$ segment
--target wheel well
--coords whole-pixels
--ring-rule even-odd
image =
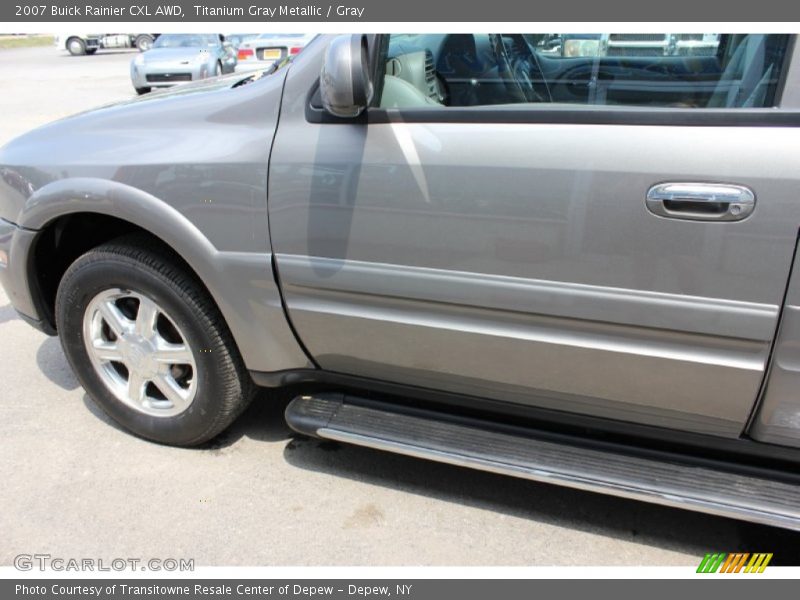
[[[41,317],[54,333],[56,328],[54,312],[56,293],[60,282],[68,267],[82,254],[102,244],[129,234],[139,234],[151,240],[154,246],[159,246],[169,254],[208,291],[198,276],[185,260],[164,241],[143,228],[122,219],[97,213],[75,213],[58,218],[48,224],[38,235],[29,258],[28,275],[33,296]]]

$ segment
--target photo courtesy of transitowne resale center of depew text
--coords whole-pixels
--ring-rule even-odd
[[[673,597],[699,587],[729,596],[787,592],[800,571],[800,269],[797,258],[800,227],[800,8],[776,2],[573,3],[568,6],[372,0],[345,4],[218,2],[50,2],[0,5],[0,405],[4,450],[0,465],[0,587],[10,598],[132,598],[516,598],[538,593]]]

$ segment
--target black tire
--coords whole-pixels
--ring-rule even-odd
[[[153,45],[154,39],[151,35],[145,34],[141,34],[135,38],[134,45],[140,52],[144,52],[150,49]]]
[[[99,406],[115,421],[138,436],[161,443],[179,446],[194,446],[210,440],[230,425],[249,403],[256,390],[220,312],[196,278],[186,271],[168,249],[155,245],[152,239],[144,236],[127,236],[100,246],[83,254],[67,270],[58,287],[55,310],[57,327],[63,349],[72,368],[83,387]],[[152,416],[128,406],[118,399],[105,384],[93,366],[84,343],[83,320],[88,304],[98,293],[113,288],[131,290],[148,297],[165,310],[184,334],[186,342],[193,350],[197,367],[197,388],[195,398],[184,411],[174,416]]]
[[[136,87],[135,90],[138,95],[142,95],[150,92],[151,91],[151,87]]]
[[[81,39],[77,37],[70,37],[66,43],[66,47],[70,54],[74,56],[80,56],[86,54],[86,46],[85,42]]]
[[[90,49],[86,49],[86,52],[85,50],[86,55],[93,55],[97,52],[97,48],[94,48]]]

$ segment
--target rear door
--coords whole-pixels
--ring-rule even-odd
[[[568,103],[556,93],[567,84],[552,77],[553,47],[537,47],[535,37],[507,36],[393,36],[380,44],[379,103],[358,120],[336,122],[314,107],[314,90],[324,52],[324,40],[311,46],[289,73],[270,171],[269,209],[273,248],[288,311],[297,332],[322,369],[528,405],[726,436],[740,435],[759,390],[790,267],[800,220],[800,139],[789,111],[777,109],[789,54],[789,36],[723,36],[717,54],[675,64],[675,56],[635,62],[646,77],[605,56],[585,56],[582,69],[594,91]],[[591,77],[604,65],[616,65],[613,80]]]

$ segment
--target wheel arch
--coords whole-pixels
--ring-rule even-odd
[[[220,252],[195,224],[169,204],[143,191],[118,182],[89,178],[61,179],[41,188],[29,198],[19,216],[18,225],[36,233],[27,252],[26,271],[30,294],[48,333],[56,333],[53,309],[58,284],[66,269],[79,255],[103,243],[130,233],[143,233],[171,252],[191,273],[209,294],[225,320],[248,368],[252,370],[280,370],[312,365],[288,325],[273,274],[270,253]]]

